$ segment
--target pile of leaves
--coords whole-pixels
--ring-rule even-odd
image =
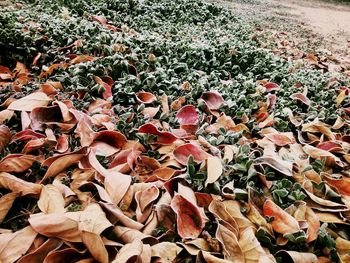
[[[349,173],[350,157],[349,120],[350,108],[348,80],[343,75],[325,70],[304,69],[261,48],[250,27],[225,9],[197,0],[60,1],[23,2],[9,7],[0,14],[0,49],[6,51],[1,54],[0,85],[0,262],[219,262],[350,262],[350,182]]]

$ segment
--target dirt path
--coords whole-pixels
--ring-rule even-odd
[[[256,20],[262,22],[263,27],[269,27],[277,31],[282,31],[291,32],[298,37],[308,38],[314,42],[315,47],[324,48],[326,45],[330,50],[348,54],[350,53],[348,40],[350,40],[350,5],[337,4],[333,3],[327,3],[317,0],[227,0],[207,0],[230,8],[235,12],[241,16],[251,21]],[[328,43],[323,43],[324,40]]]
[[[324,37],[332,42],[335,48],[345,48],[348,44],[348,40],[350,40],[350,7],[345,5],[326,3],[310,0],[306,1],[302,0],[288,0],[278,1],[274,0],[275,3],[280,3],[285,9],[289,13],[296,16],[296,18],[308,26],[315,32],[320,34]]]

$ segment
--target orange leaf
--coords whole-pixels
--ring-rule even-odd
[[[263,207],[264,216],[268,216],[274,218],[272,222],[270,223],[275,231],[282,234],[293,233],[294,233],[300,230],[299,224],[298,223],[296,219],[290,215],[277,205],[273,202],[270,200],[266,200]]]

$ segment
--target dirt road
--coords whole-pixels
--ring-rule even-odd
[[[337,48],[345,47],[350,39],[350,7],[345,5],[327,3],[309,0],[308,1],[300,0],[285,0],[283,1],[277,1],[283,6],[285,6],[286,11],[295,16],[306,25],[310,26],[312,30],[320,34],[327,39],[331,40]]]
[[[327,47],[334,51],[349,53],[350,27],[350,5],[338,4],[315,0],[226,0],[207,0],[215,3],[229,7],[235,12],[244,17],[251,20],[255,19],[268,22],[267,25],[278,30],[282,25],[286,31],[292,30],[296,33],[305,29],[309,30],[317,35],[329,43]],[[324,46],[324,43],[320,43],[320,46]]]

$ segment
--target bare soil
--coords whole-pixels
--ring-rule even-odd
[[[236,13],[248,20],[261,22],[264,30],[269,29],[277,31],[285,31],[289,33],[293,33],[296,38],[301,36],[304,40],[308,38],[308,41],[314,42],[314,46],[328,49],[333,52],[346,54],[350,53],[349,45],[350,37],[350,5],[342,4],[331,2],[315,0],[224,0],[207,0],[230,8]]]
[[[350,40],[350,7],[346,5],[330,3],[326,3],[318,1],[308,0],[309,1],[299,0],[282,0],[284,1],[277,1],[282,4],[288,12],[306,25],[307,25],[315,32],[321,35],[333,43],[333,47],[338,48],[347,48]]]

